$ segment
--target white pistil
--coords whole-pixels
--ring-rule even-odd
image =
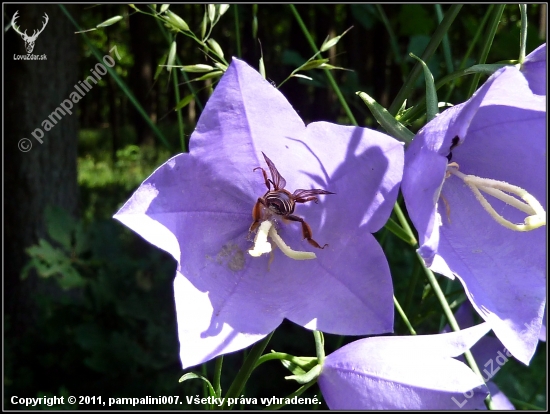
[[[273,250],[271,244],[267,241],[267,237],[269,232],[272,227],[271,221],[267,220],[260,224],[260,226],[254,239],[254,247],[248,251],[250,255],[254,257],[258,257],[265,253],[269,253]]]
[[[501,181],[463,174],[458,169],[458,164],[452,162],[448,167],[447,172],[456,176],[463,180],[466,185],[471,189],[476,198],[493,219],[506,228],[516,231],[529,231],[540,227],[546,225],[546,212],[542,206],[535,197],[520,187]],[[524,220],[524,224],[514,224],[497,213],[481,192],[482,191],[529,215]],[[523,200],[522,201],[506,193],[514,194]]]
[[[315,259],[316,257],[315,253],[311,252],[299,251],[292,250],[282,239],[278,234],[274,226],[270,230],[269,235],[275,243],[281,250],[285,255],[295,260],[304,260]]]
[[[272,222],[268,220],[261,223],[254,240],[254,247],[248,251],[251,256],[258,257],[266,253],[270,253],[272,250],[271,242],[270,244],[267,239],[268,235],[281,250],[285,255],[295,260],[304,260],[315,259],[316,257],[314,252],[296,251],[290,248],[282,239],[278,234]]]

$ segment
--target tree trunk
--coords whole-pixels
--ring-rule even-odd
[[[45,55],[47,60],[18,60],[16,55],[28,55],[23,39],[10,27],[6,33],[4,42],[5,80],[5,177],[5,312],[10,318],[11,332],[16,335],[25,332],[31,325],[36,311],[34,300],[35,292],[53,289],[59,292],[58,287],[32,276],[23,282],[20,277],[21,270],[29,259],[24,250],[46,236],[44,217],[44,210],[47,205],[59,206],[75,215],[77,207],[77,103],[69,108],[70,96],[78,77],[76,29],[57,5],[5,5],[5,13],[11,18],[18,11],[17,24],[20,32],[30,34],[43,27],[46,13],[49,21],[35,41],[33,55]],[[64,101],[68,111],[56,111]],[[76,9],[72,6],[65,6],[73,16]],[[51,122],[51,128],[46,127],[44,120]]]

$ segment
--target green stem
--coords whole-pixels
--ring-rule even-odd
[[[240,394],[255,367],[257,362],[261,356],[270,340],[273,335],[273,331],[263,339],[255,344],[251,349],[249,354],[246,358],[240,370],[233,381],[226,394],[222,410],[228,410],[227,403],[229,398],[237,398]]]
[[[322,366],[324,362],[325,357],[324,344],[324,339],[322,333],[322,332],[315,330],[313,332],[315,340],[316,351],[317,359],[317,363]]]
[[[357,122],[351,111],[340,90],[333,76],[329,70],[325,69],[324,71],[328,79],[328,81],[338,98],[338,99],[350,121],[353,125],[358,126]],[[294,16],[305,36],[308,42],[313,50],[316,54],[320,52],[314,42],[312,37],[309,32],[305,24],[301,18],[298,12],[293,4],[288,4]]]
[[[416,240],[414,239],[410,239],[408,233],[403,230],[400,225],[396,222],[390,217],[387,222],[384,226],[385,229],[393,234],[401,240],[408,244],[412,246],[416,245]]]
[[[404,60],[401,55],[400,52],[397,39],[388,19],[381,5],[377,4],[375,7],[388,33],[390,41],[390,46],[394,55],[396,63],[400,65],[402,77],[404,77],[407,71],[407,69]]]
[[[397,217],[403,229],[407,234],[409,238],[413,243],[412,244],[413,246],[417,244],[417,241],[412,229],[409,224],[401,208],[397,202],[396,203],[393,208],[393,210]]]
[[[236,4],[232,7],[234,7],[235,29],[236,40],[237,56],[239,59],[242,55],[241,46],[240,36],[240,32],[239,27],[240,27],[239,22],[238,5]]]
[[[495,10],[489,24],[485,38],[485,42],[482,47],[478,64],[483,64],[485,63],[491,47],[499,24],[506,4],[501,4],[496,6]],[[475,74],[473,79],[467,96],[470,98],[477,89],[481,75],[482,74]]]
[[[443,38],[442,43],[443,51],[448,73],[454,72],[454,68],[450,46],[448,35],[449,34],[445,34]],[[443,18],[443,12],[440,4],[435,4],[435,6],[438,22],[440,25]]]
[[[424,62],[428,62],[431,57],[448,31],[452,23],[456,17],[462,6],[455,4],[450,7],[442,21],[431,38],[424,52],[420,57]],[[410,72],[410,73],[388,110],[391,114],[395,116],[405,100],[409,97],[413,90],[416,81],[422,70],[422,66],[418,61]]]
[[[435,276],[431,270],[424,266],[424,271],[431,286],[443,309],[443,311],[453,331],[460,331],[460,328],[441,288]],[[464,354],[466,360],[471,369],[484,381],[482,375],[469,349]],[[489,395],[489,398],[486,402],[490,409],[493,403],[492,402]],[[423,259],[418,252],[417,255],[418,259],[423,263]]]
[[[457,322],[444,294],[439,285],[432,271],[426,267],[423,259],[418,252],[416,254],[420,264],[421,264],[426,276],[440,303],[443,309],[443,311],[453,331],[459,331],[460,329]],[[394,209],[403,228],[409,233],[411,237],[415,237],[407,221],[398,204],[396,203]],[[472,370],[483,380],[483,377],[470,351],[468,350],[464,354],[467,361]],[[492,404],[490,400],[487,400],[487,404],[490,408]]]
[[[181,71],[185,80],[186,85],[193,96],[196,104],[200,112],[203,110],[203,106],[193,85],[185,71]],[[170,34],[165,27],[157,18],[156,21],[159,29],[165,38],[169,45],[172,43],[172,38]],[[177,65],[182,66],[183,65],[178,55],[176,53],[176,61]]]
[[[401,317],[403,321],[409,330],[410,334],[412,335],[416,335],[416,332],[413,327],[404,311],[400,305],[396,297],[394,295],[393,297],[394,305],[397,311]]]
[[[474,35],[473,39],[469,42],[467,51],[466,51],[458,69],[460,70],[464,69],[472,53],[474,48],[477,43],[490,16],[494,5],[490,4],[488,8],[481,21],[477,28],[476,32]],[[456,80],[453,80],[445,97],[444,102],[448,102],[456,84]]]
[[[223,355],[221,355],[216,358],[215,363],[214,373],[213,386],[215,391],[216,397],[220,398],[222,394],[221,383],[221,377],[223,361]]]
[[[285,353],[279,352],[271,352],[261,356],[256,363],[255,368],[256,368],[260,365],[271,360],[286,360],[292,362],[296,360],[298,358],[293,355]],[[313,356],[312,359],[314,359]]]
[[[409,313],[416,288],[416,287],[420,278],[420,265],[418,261],[415,261],[413,267],[412,274],[409,280],[407,291],[407,295],[405,299],[404,308],[405,313]]]
[[[181,152],[185,152],[187,151],[186,147],[184,129],[184,123],[183,121],[182,110],[176,111],[177,115],[178,125],[178,130],[180,141]],[[178,70],[172,70],[171,72],[173,76],[173,84],[176,102],[180,102],[180,93],[178,83]]]
[[[447,298],[451,292],[452,288],[452,281],[451,279],[447,279],[445,283],[445,287],[444,296]],[[444,315],[441,315],[440,320],[439,331],[442,331],[445,325],[446,320]]]
[[[520,64],[523,64],[526,54],[527,29],[528,25],[527,14],[527,4],[519,4],[521,19],[520,43],[520,51],[518,60]]]
[[[202,382],[203,394],[201,394],[205,397],[208,397],[209,393],[208,386],[207,382],[203,380]],[[207,377],[207,365],[208,364],[205,363],[201,364],[201,373],[203,378],[206,379]],[[205,402],[205,406],[204,408],[205,410],[209,410],[211,408],[209,404]]]

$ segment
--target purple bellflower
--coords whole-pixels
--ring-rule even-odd
[[[431,269],[452,279],[457,276],[463,284],[470,302],[510,352],[523,363],[528,364],[538,342],[546,299],[546,139],[546,97],[535,94],[530,88],[539,89],[538,70],[529,64],[537,65],[543,49],[537,49],[537,56],[529,55],[525,61],[530,80],[517,67],[505,67],[494,73],[469,101],[446,110],[420,130],[406,152],[402,190],[408,212],[419,234],[420,254]]]
[[[402,145],[387,135],[364,128],[316,122],[306,126],[282,94],[246,63],[234,58],[209,100],[190,139],[190,153],[177,155],[158,168],[137,190],[114,217],[154,245],[170,253],[178,263],[174,285],[182,364],[184,368],[198,364],[222,354],[242,349],[266,336],[286,318],[304,327],[342,335],[380,334],[393,331],[393,292],[388,263],[381,248],[371,233],[380,229],[389,217],[397,196],[403,168],[404,152]],[[303,218],[311,228],[312,236],[324,249],[315,248],[303,239],[301,222],[284,220],[279,214],[267,214],[255,233],[249,234],[253,207],[268,191],[262,172],[257,167],[264,168],[272,191],[275,181],[262,152],[273,162],[291,194],[298,189],[323,189],[336,194],[318,196],[318,202],[298,203],[293,214]],[[314,260],[294,260],[287,253],[301,259],[317,255]],[[259,256],[252,258],[251,249]]]
[[[373,337],[359,340],[344,346],[326,357],[318,382],[324,398],[330,409],[346,410],[377,410],[381,409],[402,410],[442,410],[473,409],[482,404],[488,392],[481,379],[465,364],[453,358],[463,353],[489,331],[489,325],[485,322],[477,326],[456,332],[433,335]]]

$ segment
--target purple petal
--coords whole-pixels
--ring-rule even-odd
[[[546,207],[546,136],[545,129],[546,107],[545,98],[533,95],[523,75],[515,67],[506,67],[495,73],[469,102],[444,112],[421,131],[407,152],[403,190],[409,213],[419,232],[419,238],[424,244],[420,251],[433,270],[452,278],[457,275],[465,287],[468,297],[480,315],[491,324],[493,330],[514,356],[527,364],[534,353],[541,327],[541,320],[545,303],[545,269],[546,245],[544,228],[528,232],[513,232],[496,223],[485,211],[468,188],[455,176],[448,177],[443,183],[437,214],[434,213],[433,199],[415,200],[416,195],[428,182],[431,193],[436,193],[434,168],[439,175],[441,161],[450,149],[448,145],[451,135],[460,137],[460,145],[452,150],[453,157],[463,173],[504,181],[524,188],[532,194]],[[522,222],[524,216],[498,200],[490,200],[494,208],[512,221]],[[461,119],[457,112],[469,111],[472,104],[476,110],[468,116],[467,129],[463,135],[459,134],[456,119]],[[415,162],[415,157],[436,158],[421,153],[430,152],[440,154],[439,161],[421,165]],[[440,225],[430,228],[426,225],[431,219]],[[431,207],[431,216],[418,209]],[[434,141],[442,143],[429,146],[423,143]],[[439,232],[439,243],[432,233]]]
[[[521,71],[527,80],[531,89],[534,94],[546,96],[546,44],[543,44],[528,55],[523,63]]]
[[[376,337],[356,341],[343,347],[326,357],[319,383],[321,390],[329,408],[334,409],[461,409],[473,409],[488,395],[482,381],[464,364],[452,358],[466,351],[489,330],[489,324],[483,324],[454,333],[408,337]]]
[[[546,294],[545,286],[546,250],[545,228],[541,228],[530,232],[515,232],[508,230],[491,219],[468,188],[455,176],[446,180],[442,191],[450,210],[447,218],[446,209],[441,205],[439,210],[443,219],[438,252],[466,287],[468,296],[482,317],[488,321],[492,321],[492,328],[509,350],[522,362],[528,363],[534,352],[538,339]],[[460,170],[468,174],[505,181],[524,188],[536,197],[546,209],[545,134],[546,116],[543,100],[528,99],[530,92],[520,73],[512,68],[506,68],[485,97],[484,101],[472,123],[462,145],[454,150],[454,159],[460,164]],[[492,206],[506,217],[516,222],[522,222],[524,215],[499,201],[493,199]]]
[[[439,198],[448,162],[447,156],[451,153],[451,149],[462,141],[467,132],[469,126],[494,79],[489,79],[483,88],[477,91],[467,103],[451,107],[422,128],[410,145],[405,155],[405,168],[401,187],[409,215],[418,232],[420,248],[419,252],[429,266],[433,262],[439,241],[439,228],[441,220],[436,214],[436,204]]]
[[[263,338],[266,334],[250,332],[238,332],[231,326],[227,324],[219,324],[211,319],[213,311],[212,305],[208,292],[202,292],[195,288],[181,273],[177,272],[174,284],[178,329],[180,341],[180,357],[184,368],[196,365],[209,360],[219,355],[243,349]],[[264,318],[265,332],[270,332],[279,324],[278,317],[271,320]]]
[[[491,395],[492,403],[494,410],[515,410],[514,406],[509,400],[506,395],[502,392],[494,382],[491,381],[487,383],[487,387],[488,387]],[[480,409],[486,409],[485,403]]]
[[[324,122],[314,123],[306,128],[284,97],[255,71],[235,58],[209,100],[190,141],[191,153],[176,156],[155,171],[141,186],[115,217],[161,249],[168,251],[179,262],[178,271],[191,283],[176,294],[183,366],[194,365],[220,354],[243,348],[271,332],[285,317],[308,328],[343,335],[377,334],[393,331],[392,287],[389,268],[382,249],[370,233],[379,229],[386,220],[396,199],[403,166],[403,146],[387,136],[364,128],[339,126]],[[330,245],[323,250],[316,249],[317,260],[295,261],[275,250],[271,263],[269,255],[253,259],[247,252],[253,243],[248,239],[248,229],[252,222],[251,212],[256,200],[266,192],[263,176],[255,167],[267,168],[262,151],[271,159],[287,182],[287,190],[322,188],[337,194],[319,196],[319,203],[298,204],[294,213],[308,221],[317,242]],[[300,223],[278,221],[278,234],[295,250],[315,250],[303,239]],[[201,313],[197,323],[180,301],[194,300],[187,296],[199,298]],[[209,338],[201,352],[191,352],[198,347],[199,339]]]

